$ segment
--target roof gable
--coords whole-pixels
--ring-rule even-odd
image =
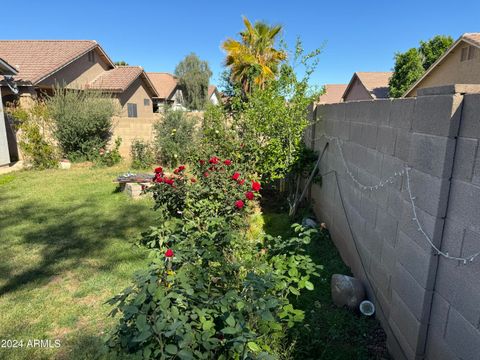
[[[141,66],[120,66],[102,73],[88,85],[88,88],[113,92],[125,92],[135,80],[140,77],[144,81],[146,86],[155,97],[158,95],[155,88],[146,74]]]
[[[328,104],[341,102],[342,100],[343,95],[348,85],[348,84],[326,84],[325,87],[325,92],[319,98],[319,103]]]
[[[401,97],[406,97],[411,94],[424,79],[437,68],[440,63],[450,54],[452,53],[452,51],[458,47],[460,43],[464,42],[474,46],[480,48],[480,33],[465,33],[457,39],[444,54],[437,59],[425,72]]]
[[[178,78],[173,75],[168,73],[154,72],[148,72],[147,75],[150,80],[155,88],[159,98],[164,99],[170,99],[173,95],[178,85]]]
[[[96,41],[88,40],[0,40],[0,57],[4,59],[14,66],[18,70],[18,74],[14,77],[18,81],[28,82],[34,85],[61,69],[68,65],[91,50],[96,49],[111,68],[115,66]]]
[[[392,72],[355,72],[346,89],[342,97],[343,99],[347,98],[348,94],[357,80],[361,84],[370,95],[371,99],[384,98],[388,98],[388,84],[389,80],[392,75]]]

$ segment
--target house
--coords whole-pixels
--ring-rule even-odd
[[[209,85],[208,88],[208,100],[214,105],[218,105],[221,101],[221,95],[216,86],[214,85]]]
[[[161,72],[148,72],[147,75],[155,88],[158,96],[152,99],[153,101],[153,108],[154,112],[160,112],[166,105],[170,105],[173,109],[180,110],[187,110],[184,106],[183,93],[182,89],[179,85],[178,78],[172,74]]]
[[[338,103],[343,101],[342,97],[347,87],[347,84],[326,84],[324,87],[324,92],[319,98],[318,103],[321,104],[325,104]]]
[[[128,117],[152,117],[153,111],[152,99],[159,97],[154,86],[144,71],[142,67],[138,66],[120,66],[113,69],[103,72],[87,85],[88,89],[101,90],[113,94],[115,98],[122,110],[121,116]]]
[[[458,39],[452,45],[439,59],[430,66],[420,79],[417,80],[405,93],[402,97],[409,97],[416,96],[417,90],[421,88],[458,84],[480,84],[480,33],[465,33]]]
[[[355,72],[350,81],[342,97],[343,101],[366,100],[388,98],[388,86],[389,80],[392,75],[392,72]]]
[[[98,43],[91,40],[1,40],[0,45],[0,56],[14,66],[19,73],[14,76],[18,89],[17,95],[5,86],[4,81],[0,84],[5,91],[2,99],[4,103],[8,101],[19,100],[22,105],[27,105],[30,100],[46,94],[51,94],[57,84],[66,88],[79,89],[89,88],[110,91],[122,106],[123,113],[129,115],[153,116],[152,98],[158,95],[141,68],[116,70],[118,69]],[[148,99],[150,111],[146,105]],[[140,98],[140,93],[147,96]],[[116,89],[106,89],[112,86]],[[137,111],[133,110],[136,105]],[[144,88],[140,91],[138,87]],[[127,112],[130,106],[131,111]]]
[[[0,102],[0,166],[8,165],[11,162],[9,148],[9,144],[7,136],[7,126],[10,126],[6,122],[3,111],[3,106],[1,100]],[[17,74],[17,70],[11,65],[1,58],[0,59],[0,74],[2,77],[9,77]],[[0,89],[0,99],[1,99],[1,87]]]

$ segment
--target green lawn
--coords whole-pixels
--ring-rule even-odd
[[[110,307],[103,302],[130,284],[133,273],[144,268],[147,263],[146,254],[132,244],[141,231],[156,222],[149,199],[132,201],[125,194],[116,192],[116,185],[111,181],[115,176],[128,170],[123,166],[107,169],[95,169],[77,166],[69,170],[27,171],[0,176],[0,339],[24,340],[24,346],[29,339],[60,339],[61,347],[57,349],[27,348],[19,349],[0,349],[0,359],[90,359],[105,358],[102,354],[104,333],[113,327],[114,320],[107,317]],[[385,356],[383,334],[375,320],[363,318],[346,310],[333,307],[330,298],[330,278],[333,273],[349,273],[328,236],[326,233],[311,245],[308,250],[317,263],[325,266],[321,278],[315,280],[315,290],[302,296],[298,306],[306,311],[305,323],[294,328],[289,335],[294,343],[290,350],[293,359],[376,359]],[[251,231],[265,231],[271,234],[288,236],[290,232],[290,221],[284,210],[278,206],[278,199],[264,198],[264,213],[254,218]]]
[[[0,176],[0,339],[23,339],[25,344],[28,339],[61,339],[60,349],[0,349],[0,359],[40,359],[47,358],[74,359],[97,358],[101,349],[103,333],[112,326],[113,320],[107,317],[110,307],[103,302],[130,284],[132,274],[146,265],[145,253],[131,245],[140,232],[155,221],[155,213],[150,210],[151,204],[148,200],[133,201],[122,193],[115,192],[116,186],[111,180],[117,175],[124,172],[126,168],[94,169],[86,167],[76,167],[67,171],[58,170],[21,172]]]

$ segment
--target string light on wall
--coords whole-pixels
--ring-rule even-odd
[[[475,260],[480,255],[480,251],[465,257],[458,257],[449,255],[449,253],[441,250],[435,245],[430,237],[423,228],[418,217],[415,204],[415,198],[412,193],[410,177],[410,172],[411,168],[407,166],[403,169],[394,172],[393,175],[386,179],[382,180],[378,183],[374,185],[367,185],[360,182],[353,174],[350,170],[345,159],[342,147],[342,141],[340,138],[323,135],[320,137],[312,140],[312,142],[316,142],[317,140],[324,139],[335,142],[338,148],[342,162],[342,164],[345,168],[346,172],[354,183],[362,190],[367,191],[374,191],[382,189],[385,185],[393,183],[397,177],[406,177],[406,185],[413,216],[412,219],[416,226],[418,231],[423,235],[436,254],[450,260],[454,260],[466,264]]]

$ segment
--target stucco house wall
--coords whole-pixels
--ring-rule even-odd
[[[358,78],[354,81],[354,82],[349,91],[346,98],[344,98],[344,101],[367,100],[372,99],[371,95],[365,88]]]
[[[117,95],[117,99],[120,106],[122,107],[121,114],[122,117],[128,117],[128,109],[127,104],[132,103],[137,105],[137,117],[147,117],[145,118],[153,117],[154,112],[153,111],[152,99],[151,95],[146,89],[141,78],[139,77],[132,83],[126,91]],[[148,104],[146,104],[145,100],[148,100]]]
[[[475,57],[469,60],[461,61],[461,56],[462,48],[467,47],[471,44],[461,41],[455,49],[448,54],[438,66],[437,66],[406,95],[408,97],[417,96],[417,89],[438,86],[456,84],[480,84],[480,49],[477,48]]]
[[[56,72],[39,83],[37,87],[50,89],[57,84],[71,88],[83,88],[102,73],[112,68],[112,67],[105,62],[99,55],[96,49],[93,49],[68,65],[62,69]],[[89,60],[93,54],[93,61]]]

